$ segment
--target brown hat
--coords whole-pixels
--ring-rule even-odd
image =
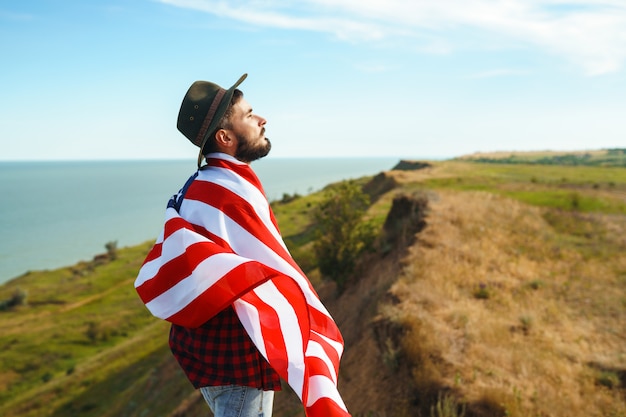
[[[206,143],[211,133],[216,130],[231,101],[234,91],[246,78],[248,74],[243,74],[235,84],[227,90],[224,89],[218,85],[207,81],[197,81],[193,83],[187,92],[182,102],[178,117],[177,129],[195,145],[200,148],[200,153],[198,157],[198,168],[202,160],[202,149]]]

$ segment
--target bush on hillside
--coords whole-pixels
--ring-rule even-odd
[[[105,244],[105,246],[109,259],[112,260],[116,260],[118,256],[118,250],[117,241],[110,241]]]
[[[375,237],[375,230],[372,224],[363,220],[363,216],[369,204],[369,198],[354,181],[346,181],[328,189],[323,199],[312,213],[317,224],[317,238],[314,244],[314,250],[320,271],[323,276],[332,280],[336,283],[339,292],[343,291],[347,280],[354,271],[358,257],[365,251],[372,247]]]
[[[18,306],[22,306],[27,304],[27,300],[28,292],[18,287],[13,293],[9,299],[4,300],[0,300],[0,310],[8,310]]]

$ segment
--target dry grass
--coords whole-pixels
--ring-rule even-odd
[[[489,404],[492,414],[513,416],[626,416],[623,381],[626,368],[626,339],[624,329],[626,258],[624,239],[626,228],[623,217],[597,216],[592,219],[602,232],[600,236],[588,236],[586,241],[570,240],[556,232],[545,220],[541,209],[488,193],[474,192],[440,192],[437,201],[432,201],[428,224],[406,259],[402,277],[390,290],[400,302],[383,306],[382,314],[407,326],[409,331],[402,341],[403,350],[414,362],[414,378],[417,386],[434,383],[456,390],[466,403],[474,405],[474,415],[480,415],[478,404]],[[606,239],[599,243],[616,247],[608,253],[589,251],[590,239]]]

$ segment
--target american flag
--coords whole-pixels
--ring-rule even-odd
[[[210,154],[206,164],[191,180],[182,200],[182,191],[171,199],[167,209],[164,229],[142,265],[134,287],[153,316],[187,327],[198,327],[227,306],[232,304],[244,327],[261,353],[301,399],[308,417],[339,417],[350,416],[337,389],[339,363],[343,348],[343,339],[337,326],[305,275],[293,259],[283,241],[276,221],[258,178],[249,165],[224,154]]]

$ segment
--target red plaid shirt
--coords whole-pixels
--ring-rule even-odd
[[[210,386],[231,385],[248,386],[260,389],[279,391],[281,388],[279,375],[260,353],[246,332],[232,307],[228,307],[198,328],[188,328],[172,324],[170,332],[169,343],[172,352],[188,378],[195,388]]]

